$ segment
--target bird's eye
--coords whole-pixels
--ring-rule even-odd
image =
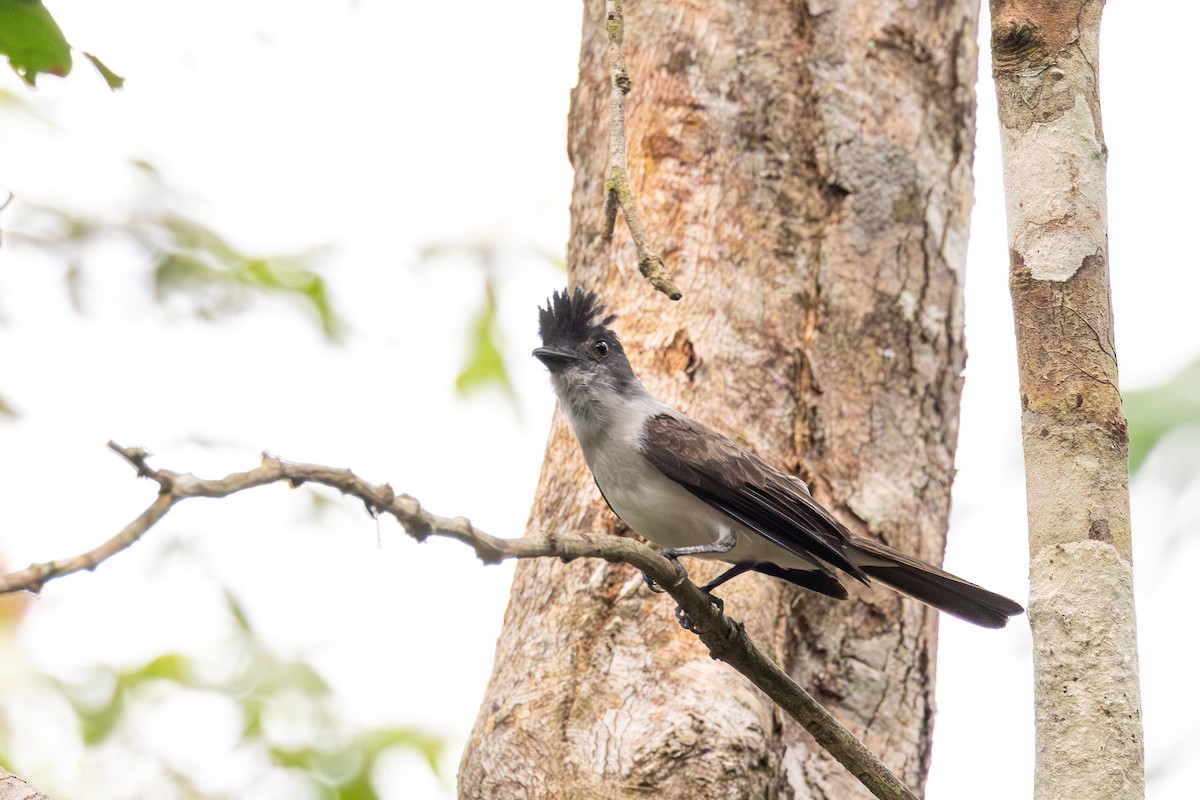
[[[605,340],[598,340],[593,346],[594,351],[598,357],[603,358],[607,356],[609,352],[609,346]]]

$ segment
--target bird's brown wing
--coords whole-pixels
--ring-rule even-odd
[[[1002,628],[1009,618],[1024,611],[1018,603],[880,543],[851,534],[830,513],[815,502],[803,482],[784,474],[696,421],[663,413],[648,420],[639,446],[644,457],[663,474],[751,530],[784,549],[813,563],[836,584],[829,566],[838,567],[866,584],[872,577],[901,592],[952,615],[985,627]],[[845,595],[816,586],[806,576],[772,565],[773,569],[757,569],[834,596]]]
[[[664,475],[744,526],[784,549],[812,562],[823,572],[830,574],[829,566],[838,567],[864,583],[869,582],[866,574],[848,559],[847,547],[852,537],[847,530],[815,502],[802,482],[777,470],[724,437],[695,421],[669,414],[659,414],[646,421],[639,444],[642,455]]]

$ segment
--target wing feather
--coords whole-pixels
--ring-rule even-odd
[[[814,501],[803,482],[776,469],[700,423],[670,414],[659,414],[646,421],[640,444],[643,456],[657,469],[690,492],[778,546],[816,564],[825,574],[832,574],[827,565],[842,569],[864,583],[870,583],[867,575],[849,560],[847,550],[852,537],[846,529]]]

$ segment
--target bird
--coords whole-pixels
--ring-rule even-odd
[[[554,292],[539,313],[540,345],[532,353],[547,369],[560,406],[605,502],[622,522],[661,549],[683,579],[687,575],[678,558],[685,556],[722,560],[732,566],[701,588],[709,595],[728,580],[747,572],[759,572],[839,600],[849,597],[842,575],[869,586],[874,580],[945,613],[986,628],[1000,628],[1025,610],[1016,602],[874,540],[853,533],[815,500],[804,481],[776,468],[723,435],[658,400],[637,377],[612,326],[617,316],[608,313],[597,294],[579,287]]]

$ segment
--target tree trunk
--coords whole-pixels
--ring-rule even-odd
[[[1034,646],[1036,721],[1035,797],[1050,800],[1103,797],[1118,800],[1144,796],[1144,764],[1132,575],[1132,542],[1128,490],[1128,436],[1118,385],[1108,272],[1105,177],[1106,153],[1101,126],[1098,84],[1100,0],[1053,3],[992,0],[993,58],[1000,118],[1010,250],[1010,275],[1019,363],[1031,557],[1029,614]]]
[[[586,0],[579,84],[571,99],[569,154],[576,171],[568,259],[571,283],[596,289],[620,317],[615,325],[641,378],[662,399],[723,431],[776,465],[797,472],[848,527],[936,563],[944,550],[963,363],[962,281],[972,189],[977,6],[973,3],[790,4],[643,0],[626,5],[630,179],[650,232],[685,295],[677,304],[652,291],[637,273],[634,249],[620,226],[611,246],[602,239],[609,97],[604,2]],[[677,627],[669,601],[648,592],[634,570],[602,563],[537,561],[519,564],[492,677],[461,766],[460,795],[466,798],[624,798],[863,797],[863,788],[733,670],[711,659],[695,637]],[[839,603],[769,578],[745,575],[722,589],[727,612],[914,788],[923,785],[929,762],[936,635],[935,613],[884,589],[851,586],[852,599]],[[614,524],[560,415],[556,414],[529,526],[547,530],[611,529]],[[689,561],[692,578],[710,578],[720,566]]]

